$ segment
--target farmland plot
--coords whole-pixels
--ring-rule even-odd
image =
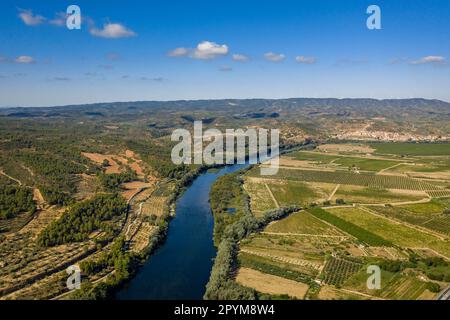
[[[276,208],[274,201],[272,199],[270,194],[265,185],[264,179],[255,178],[249,177],[245,178],[244,188],[250,197],[250,201],[251,211],[256,215],[258,215],[265,211]]]
[[[339,171],[332,172],[328,171],[306,170],[280,168],[277,174],[274,178],[289,180],[312,182],[321,182],[338,184],[364,186],[373,188],[388,189],[415,190],[440,190],[441,188],[430,183],[402,176],[383,175],[361,174]],[[250,171],[250,175],[254,176],[258,176],[258,171],[254,171]]]
[[[450,242],[448,241],[442,240],[432,235],[424,233],[404,225],[395,223],[381,217],[377,217],[358,208],[337,208],[335,209],[327,209],[328,211],[342,219],[360,227],[400,246],[408,248],[420,247],[427,247],[434,250],[440,254],[448,258],[450,257]]]
[[[340,258],[331,257],[327,262],[323,271],[324,275],[324,283],[338,286],[342,285],[351,275],[359,271],[362,267],[362,263]]]
[[[285,294],[298,299],[303,299],[309,288],[306,284],[287,279],[281,277],[268,274],[255,270],[247,268],[240,268],[236,281],[242,285],[253,288],[259,292],[264,293],[275,295],[281,295]]]

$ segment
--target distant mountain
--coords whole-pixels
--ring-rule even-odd
[[[400,121],[405,117],[426,119],[426,118],[443,120],[450,117],[450,103],[438,100],[416,99],[387,99],[383,100],[369,99],[303,98],[291,98],[289,99],[233,99],[209,100],[149,101],[102,103],[48,107],[12,108],[0,109],[0,117],[7,118],[29,118],[92,119],[131,120],[146,117],[152,117],[156,112],[160,115],[165,113],[168,117],[179,112],[183,114],[178,115],[186,120],[186,113],[204,113],[197,118],[189,116],[190,121],[197,119],[206,119],[209,112],[214,112],[215,116],[220,115],[236,119],[262,118],[273,119],[290,119],[297,117],[304,117],[312,119],[319,117],[356,118],[361,117],[366,118],[384,116]]]

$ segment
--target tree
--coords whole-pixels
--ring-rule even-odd
[[[102,163],[102,166],[105,167],[109,167],[110,165],[110,163],[108,159],[104,159]]]

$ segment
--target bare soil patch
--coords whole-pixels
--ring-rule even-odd
[[[367,145],[345,144],[326,144],[318,147],[319,150],[326,152],[345,152],[368,153],[372,153],[376,150]]]
[[[246,268],[240,268],[237,276],[236,281],[241,284],[248,287],[253,288],[259,292],[277,295],[287,294],[288,295],[299,299],[303,299],[309,288],[307,284],[302,283],[280,277],[268,274],[262,273],[258,271],[252,269]]]

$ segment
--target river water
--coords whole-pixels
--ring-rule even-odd
[[[171,222],[166,240],[146,262],[132,280],[117,295],[117,299],[123,300],[170,299],[202,299],[210,274],[216,252],[213,242],[213,218],[209,202],[209,192],[212,185],[217,178],[225,174],[231,173],[245,167],[245,165],[232,165],[217,171],[209,171],[198,177],[177,202],[175,218]]]

